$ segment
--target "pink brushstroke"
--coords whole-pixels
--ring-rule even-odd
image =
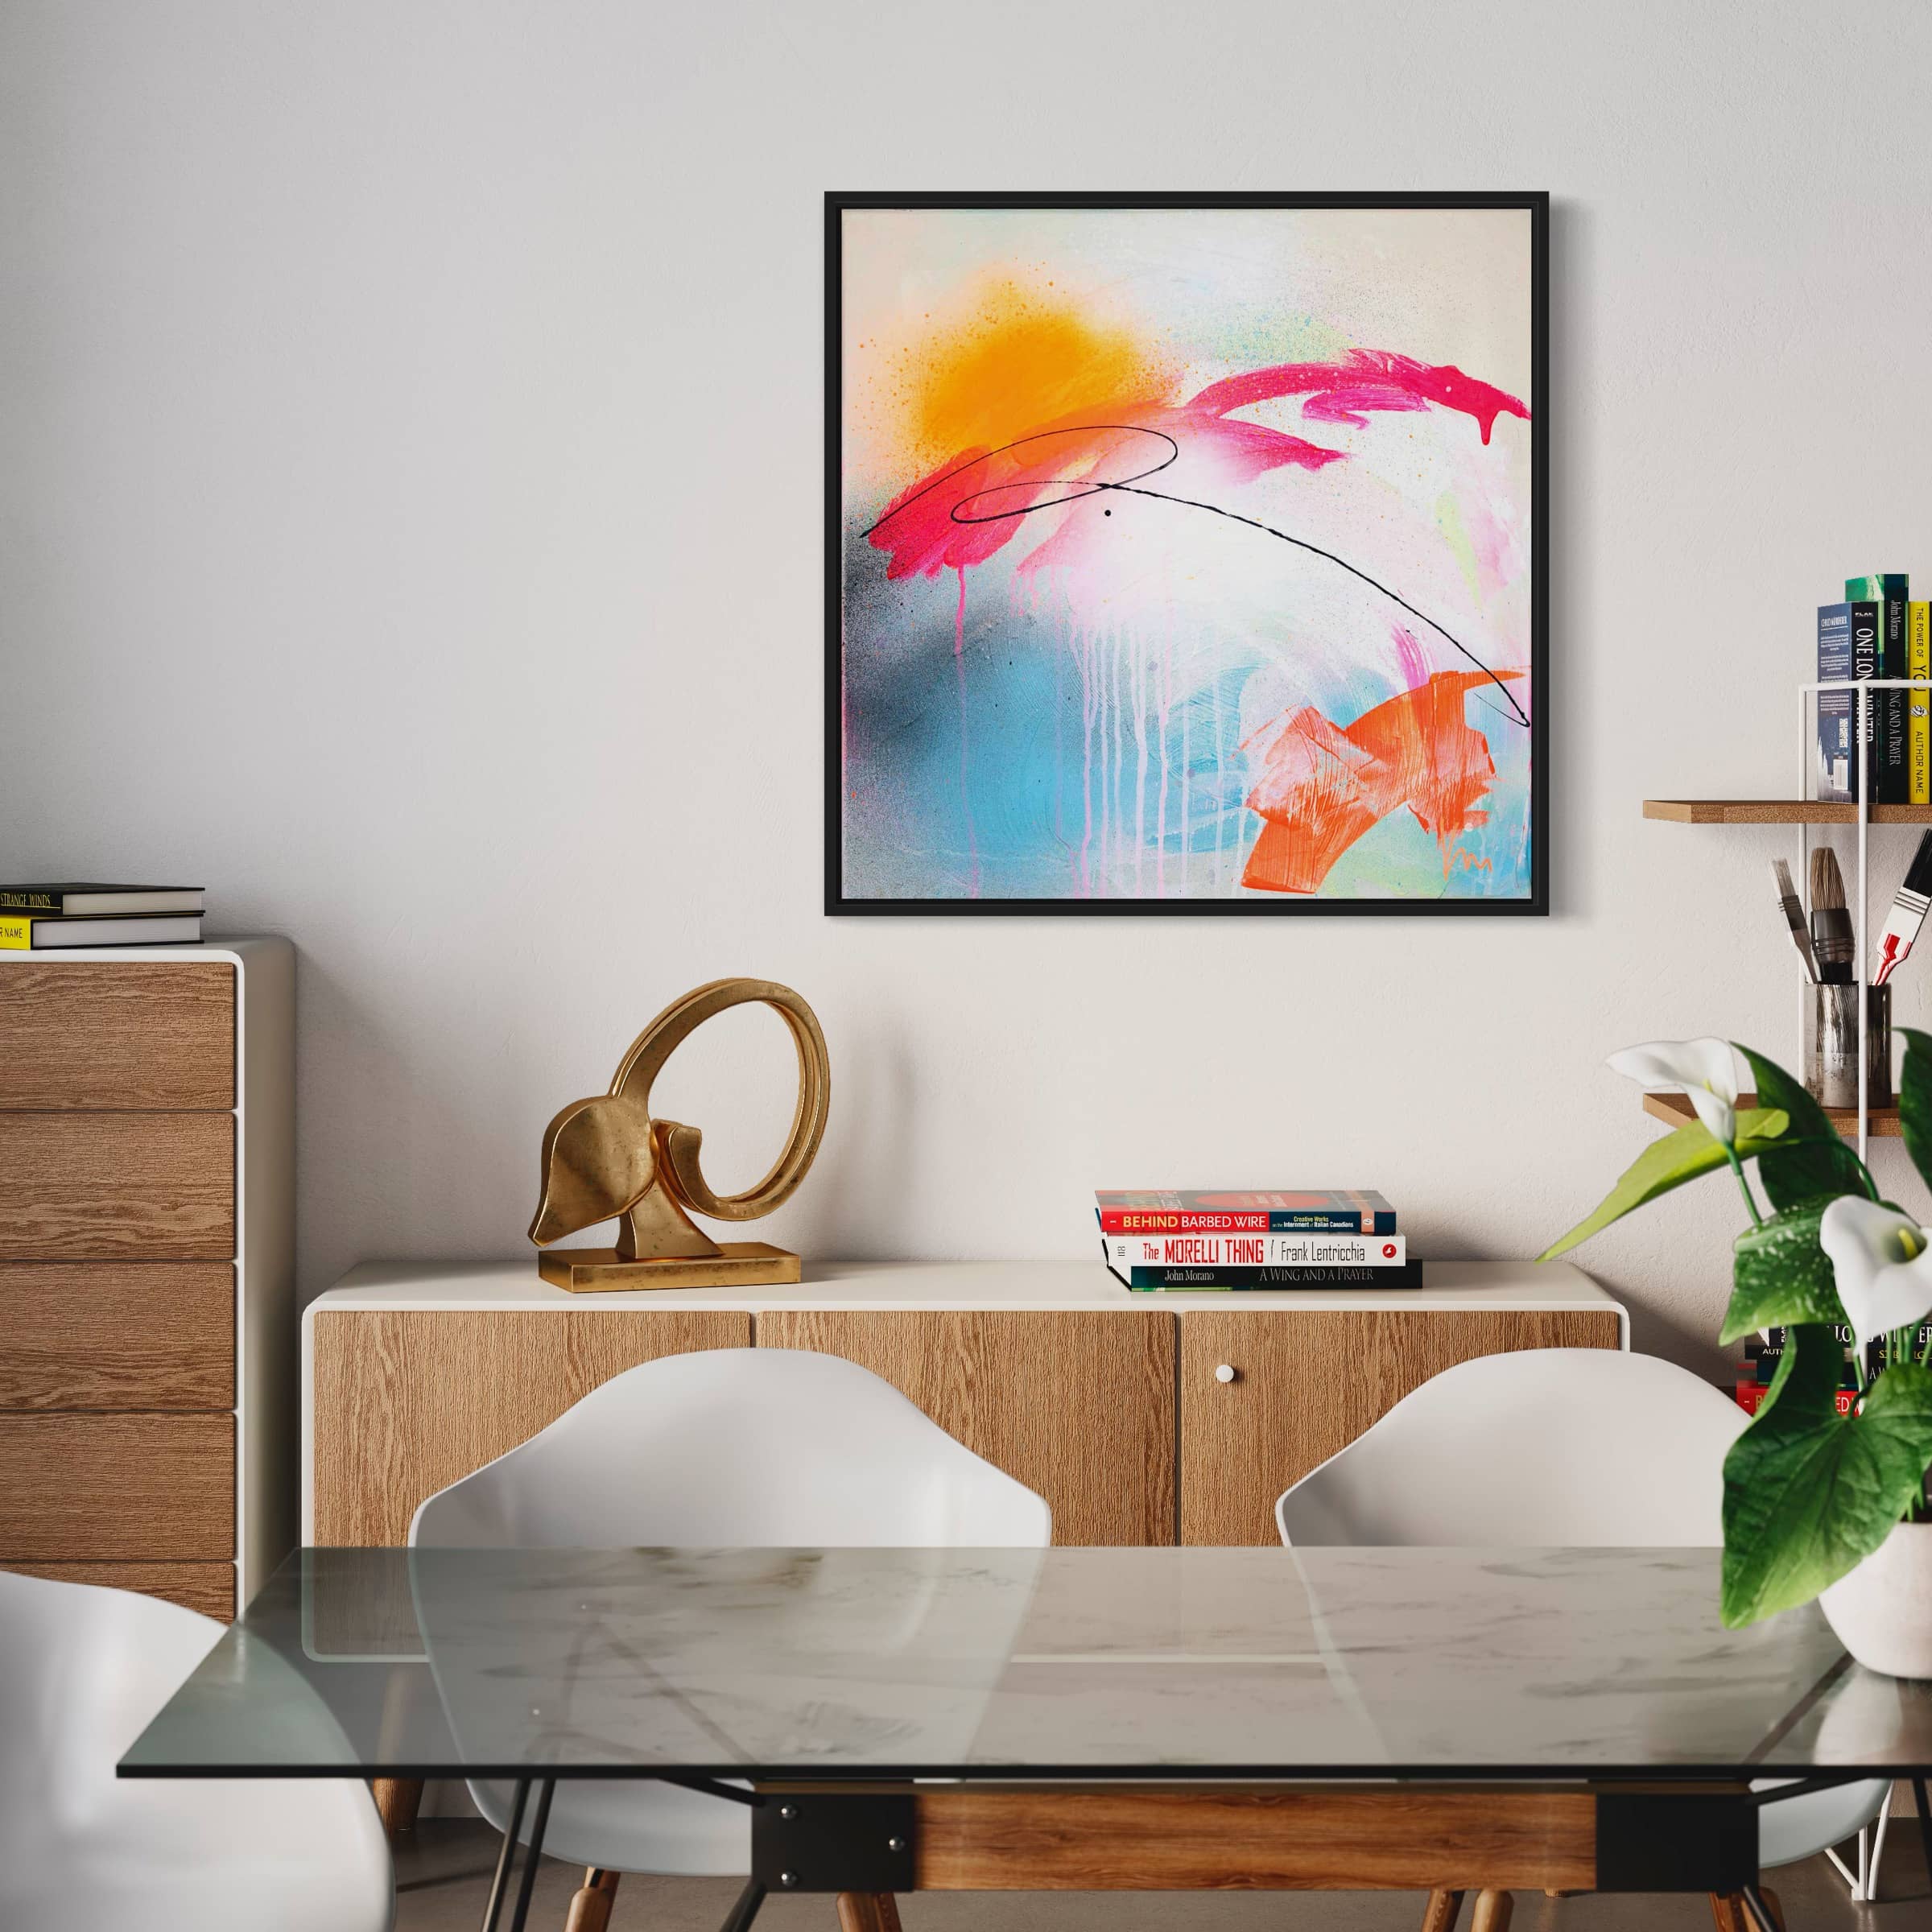
[[[1290,394],[1307,394],[1302,413],[1306,419],[1365,427],[1367,411],[1414,411],[1433,404],[1470,415],[1478,423],[1483,443],[1488,444],[1496,416],[1507,413],[1527,420],[1530,412],[1520,400],[1450,365],[1430,365],[1390,351],[1352,349],[1341,363],[1282,364],[1227,379],[1200,391],[1188,407],[1220,413]]]
[[[1149,472],[1154,437],[1172,438],[1194,464],[1204,464],[1218,479],[1242,484],[1280,467],[1319,469],[1346,454],[1230,413],[1255,403],[1301,394],[1304,419],[1364,427],[1369,411],[1416,411],[1435,405],[1472,416],[1486,444],[1499,414],[1529,417],[1522,402],[1449,365],[1429,365],[1392,352],[1354,349],[1340,362],[1278,365],[1212,383],[1182,405],[1122,402],[1038,426],[1025,438],[1001,448],[964,450],[895,496],[868,535],[872,545],[889,553],[889,579],[975,566],[1009,543],[1030,519],[1015,513],[1067,500],[1077,502]],[[1037,568],[1070,561],[1080,540],[1070,518],[1027,557],[1022,568]]]

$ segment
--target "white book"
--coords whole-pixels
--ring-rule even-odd
[[[1402,1266],[1406,1261],[1405,1237],[1400,1234],[1384,1236],[1330,1232],[1276,1232],[1266,1233],[1186,1233],[1146,1236],[1108,1235],[1104,1238],[1111,1264],[1124,1267],[1266,1267]]]

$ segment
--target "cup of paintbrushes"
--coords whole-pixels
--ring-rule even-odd
[[[1803,1063],[1805,1085],[1814,1099],[1827,1108],[1856,1109],[1859,1104],[1860,999],[1865,1002],[1865,1088],[1868,1108],[1892,1106],[1891,987],[1837,984],[1806,985]]]

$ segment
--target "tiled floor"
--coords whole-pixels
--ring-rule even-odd
[[[926,1894],[900,1901],[906,1932],[1418,1932],[1422,1900],[1405,1894],[1358,1893]],[[487,1827],[474,1821],[425,1820],[398,1842],[398,1932],[469,1932],[478,1924],[498,1841]],[[1901,1818],[1888,1837],[1880,1904],[1856,1907],[1822,1858],[1770,1874],[1791,1932],[1925,1932],[1932,1910],[1911,1818]],[[1711,1916],[1702,1897],[1578,1897],[1556,1901],[1519,1893],[1513,1932],[1710,1932]],[[631,1876],[622,1880],[610,1932],[715,1932],[738,1890],[737,1881]],[[759,1916],[757,1932],[837,1932],[832,1900],[823,1897],[772,1898]],[[581,1871],[544,1861],[530,1922],[534,1932],[559,1932]]]

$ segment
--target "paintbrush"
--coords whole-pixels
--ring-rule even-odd
[[[1843,876],[1835,852],[1829,847],[1821,846],[1812,851],[1810,871],[1810,935],[1822,982],[1845,985],[1852,983],[1855,943],[1851,920],[1846,906]]]
[[[1878,962],[1871,982],[1876,986],[1885,984],[1894,968],[1909,956],[1932,903],[1932,830],[1924,834],[1902,884],[1898,889],[1880,934]]]
[[[1796,893],[1787,861],[1780,857],[1771,861],[1782,908],[1794,943],[1804,964],[1808,980],[1815,984],[1819,980],[1819,972],[1806,927],[1803,906]]]

